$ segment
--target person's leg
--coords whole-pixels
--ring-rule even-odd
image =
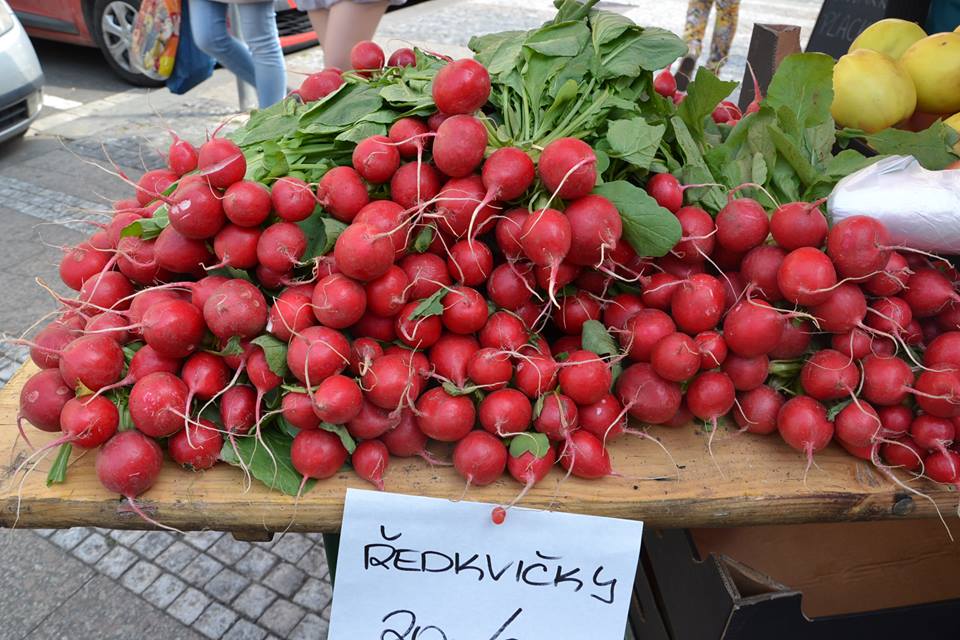
[[[356,2],[344,0],[334,4],[330,9],[323,41],[325,65],[346,69],[350,68],[350,51],[357,42],[371,39],[389,3],[388,0],[379,0],[375,2]]]
[[[717,12],[712,39],[710,55],[706,66],[717,73],[728,58],[732,42],[737,28],[740,0],[716,0]]]
[[[329,10],[325,9],[308,10],[308,17],[319,41],[320,45],[323,46],[326,38],[326,32],[329,14]],[[325,60],[325,66],[329,66],[326,62]]]
[[[689,0],[685,24],[684,27],[683,38],[687,44],[688,48],[688,56],[696,60],[701,55],[703,42],[709,15],[713,0]]]
[[[189,0],[190,4],[189,16],[192,35],[198,47],[248,84],[255,84],[255,77],[253,61],[246,46],[228,33],[226,17],[227,4],[210,0]]]
[[[284,60],[277,29],[273,2],[259,2],[238,4],[242,34],[251,55],[255,78],[255,84],[260,108],[268,107],[282,100],[286,94],[286,76]]]

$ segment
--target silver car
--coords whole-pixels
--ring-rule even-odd
[[[41,109],[44,77],[34,49],[22,26],[5,0],[0,0],[0,142],[24,134]]]

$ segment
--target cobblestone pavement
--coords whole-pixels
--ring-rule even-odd
[[[269,543],[238,542],[228,534],[210,531],[180,535],[163,532],[113,531],[91,528],[0,532],[0,638],[246,639],[281,638],[320,640],[326,636],[332,590],[320,535],[286,534]],[[236,117],[236,87],[231,77],[219,69],[213,79],[182,97],[134,89],[40,119],[28,139],[0,149],[0,273],[7,285],[0,311],[0,331],[16,336],[53,307],[47,294],[32,282],[38,276],[57,288],[58,245],[76,244],[111,199],[126,196],[125,186],[90,162],[105,164],[107,156],[132,177],[162,162],[158,151],[167,145],[166,123],[173,123],[184,138],[197,140],[228,116]],[[454,55],[462,55],[470,34],[533,28],[553,15],[551,0],[436,0],[387,14],[376,37],[390,49],[411,43]],[[820,3],[797,0],[745,1],[739,29],[724,76],[740,79],[752,22],[785,22],[801,25],[806,39]],[[603,8],[624,12],[639,23],[679,30],[687,3],[680,0],[620,0],[600,2]],[[300,76],[322,67],[322,52],[318,47],[287,57],[291,86],[297,86]],[[0,386],[8,380],[29,354],[24,346],[0,344]]]

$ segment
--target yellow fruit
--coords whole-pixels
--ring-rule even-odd
[[[874,23],[865,29],[853,42],[850,47],[849,52],[861,49],[868,49],[883,53],[896,60],[914,43],[927,36],[925,31],[916,23],[894,18],[887,18]]]
[[[960,113],[957,113],[944,120],[944,124],[945,124],[953,129],[960,134]],[[954,145],[954,151],[960,155],[960,142]]]
[[[900,59],[900,65],[912,78],[916,88],[917,98],[917,106],[920,110],[933,113],[955,113],[960,111],[960,33],[950,32],[936,34],[922,39],[910,46]]]
[[[860,49],[841,57],[835,65],[833,77],[834,97],[831,112],[837,123],[843,126],[861,129],[871,133],[890,127],[907,118],[914,112],[916,105],[916,93],[909,75],[901,69],[897,62],[888,56],[868,49]]]

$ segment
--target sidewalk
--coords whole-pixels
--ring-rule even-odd
[[[162,532],[134,532],[78,528],[58,531],[0,531],[0,637],[13,639],[32,638],[201,639],[326,638],[331,588],[320,535],[288,534],[269,543],[244,543],[218,532],[191,533],[183,536]],[[238,114],[234,77],[219,69],[212,79],[184,96],[133,88],[75,109],[40,119],[27,139],[0,148],[0,275],[6,283],[0,314],[0,331],[16,335],[54,308],[51,298],[33,282],[38,277],[57,288],[59,247],[79,242],[111,200],[130,195],[127,186],[92,163],[104,164],[104,151],[131,177],[163,163],[159,151],[170,143],[165,128],[172,125],[182,137],[197,143],[224,119]],[[388,50],[411,44],[461,57],[471,34],[536,27],[555,13],[550,0],[434,0],[387,14],[376,37]],[[802,25],[806,39],[820,4],[798,0],[744,2],[737,36],[724,77],[741,79],[752,22],[788,22]],[[601,8],[622,12],[642,24],[680,30],[687,5],[681,0],[619,0],[600,3]],[[322,52],[317,47],[287,57],[290,86],[298,86],[303,76],[322,67]],[[5,383],[27,355],[24,348],[0,345],[0,384]]]

